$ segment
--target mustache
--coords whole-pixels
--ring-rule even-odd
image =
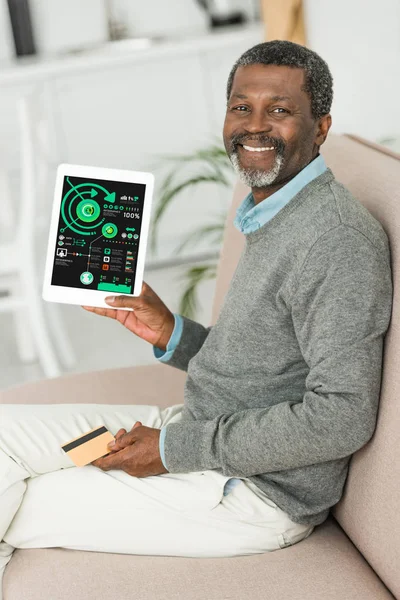
[[[230,145],[230,152],[234,153],[238,152],[236,147],[239,143],[241,145],[246,144],[246,142],[254,141],[258,143],[262,147],[274,146],[276,151],[277,155],[283,155],[286,145],[282,139],[276,138],[269,136],[261,134],[251,136],[247,134],[235,134],[229,139]]]

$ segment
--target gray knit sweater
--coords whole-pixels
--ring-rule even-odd
[[[381,381],[383,339],[390,321],[392,302],[392,282],[388,239],[380,223],[335,179],[331,170],[327,170],[308,184],[265,225],[246,235],[246,243],[215,325],[207,328],[185,317],[181,339],[172,357],[166,364],[187,371],[182,421],[167,425],[164,450],[169,472],[178,473],[214,469],[226,476],[249,478],[295,522],[316,525],[325,521],[331,507],[341,499],[351,455],[369,441],[375,429]]]

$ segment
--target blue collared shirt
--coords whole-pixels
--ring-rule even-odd
[[[319,155],[286,184],[272,195],[255,205],[253,195],[250,191],[241,204],[237,209],[234,224],[238,230],[245,234],[249,233],[258,229],[265,224],[271,219],[304,187],[314,179],[323,173],[327,168],[323,156]],[[171,357],[180,340],[183,328],[183,321],[181,316],[174,313],[175,321],[175,326],[165,352],[156,347],[153,347],[154,356],[162,362],[168,361]],[[167,469],[164,450],[164,443],[166,431],[166,427],[161,429],[159,441],[160,456],[165,467]],[[227,495],[231,489],[242,480],[233,477],[225,485],[224,495]]]
[[[251,191],[246,197],[236,211],[236,216],[234,220],[234,224],[238,230],[245,234],[256,230],[265,224],[272,218],[304,187],[314,179],[323,173],[327,168],[324,160],[322,156],[318,155],[314,160],[298,173],[295,177],[269,197],[255,205],[253,195]]]

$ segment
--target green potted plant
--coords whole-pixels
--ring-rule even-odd
[[[167,209],[176,198],[183,192],[198,185],[206,183],[231,188],[233,169],[225,150],[217,141],[207,147],[199,150],[189,155],[173,155],[162,157],[163,160],[173,164],[163,178],[160,186],[161,194],[155,207],[150,228],[150,247],[154,253],[157,247],[158,226]],[[198,286],[203,280],[216,278],[217,260],[204,264],[190,267],[180,278],[185,286],[180,299],[179,313],[194,320],[198,306],[197,291]],[[226,218],[226,212],[215,216],[215,222],[206,225],[189,233],[175,250],[178,255],[189,243],[193,245],[204,239],[221,246]]]

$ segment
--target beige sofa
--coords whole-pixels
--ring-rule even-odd
[[[386,600],[400,597],[400,332],[398,295],[398,266],[400,262],[400,156],[354,137],[331,135],[322,150],[326,161],[336,175],[384,226],[391,242],[394,284],[394,304],[391,324],[385,342],[381,401],[376,431],[371,441],[352,457],[343,497],[323,524],[319,525],[307,540],[275,552],[230,558],[208,559],[110,554],[70,550],[61,548],[16,550],[6,569],[4,580],[4,600],[77,600],[117,598],[121,600],[145,599],[234,600]],[[84,374],[28,384],[5,391],[0,396],[2,403],[46,403],[80,401],[91,397],[100,403],[110,403],[114,397],[120,403],[174,404],[183,402],[184,373],[155,361],[155,365],[88,374]],[[214,323],[243,246],[244,238],[232,225],[234,213],[246,190],[238,184],[226,226],[224,243],[220,259],[212,319]]]

